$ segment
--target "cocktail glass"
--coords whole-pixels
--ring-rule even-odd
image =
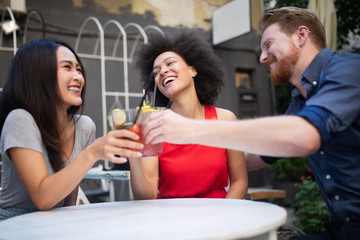
[[[154,144],[145,144],[144,139],[142,135],[142,130],[141,132],[143,122],[147,119],[148,116],[154,112],[163,111],[166,108],[160,108],[158,107],[152,108],[149,106],[142,106],[139,115],[135,121],[136,116],[138,108],[126,109],[121,109],[117,108],[112,110],[111,115],[109,118],[109,124],[112,129],[126,129],[135,133],[141,137],[136,142],[140,142],[145,146],[142,150],[143,157],[156,156],[160,155],[163,149],[162,143]]]

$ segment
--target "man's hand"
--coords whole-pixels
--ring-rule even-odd
[[[145,138],[145,143],[149,143],[154,144],[162,142],[167,142],[176,144],[191,143],[191,137],[195,130],[191,120],[187,118],[183,117],[168,109],[164,111],[152,113],[146,120],[143,125],[142,133]]]

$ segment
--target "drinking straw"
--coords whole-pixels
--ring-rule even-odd
[[[150,87],[150,83],[152,82],[153,78],[153,71],[151,71],[151,72],[145,87],[145,91],[143,96],[138,107],[135,117],[133,121],[134,125],[136,123],[138,118],[141,111],[141,109],[143,102],[144,101],[146,96],[148,92]]]
[[[154,87],[152,99],[152,108],[154,108],[155,107],[156,97],[157,86],[155,82]]]

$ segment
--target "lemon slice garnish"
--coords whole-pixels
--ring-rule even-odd
[[[119,126],[123,124],[126,120],[126,116],[125,112],[118,108],[116,108],[112,110],[112,118],[114,126]]]
[[[149,106],[143,106],[142,109],[142,111],[147,112],[156,112],[161,110],[159,109],[154,109]]]

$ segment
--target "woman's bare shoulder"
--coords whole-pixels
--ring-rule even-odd
[[[236,120],[237,118],[235,114],[229,110],[221,108],[216,108],[217,115],[219,120]]]

